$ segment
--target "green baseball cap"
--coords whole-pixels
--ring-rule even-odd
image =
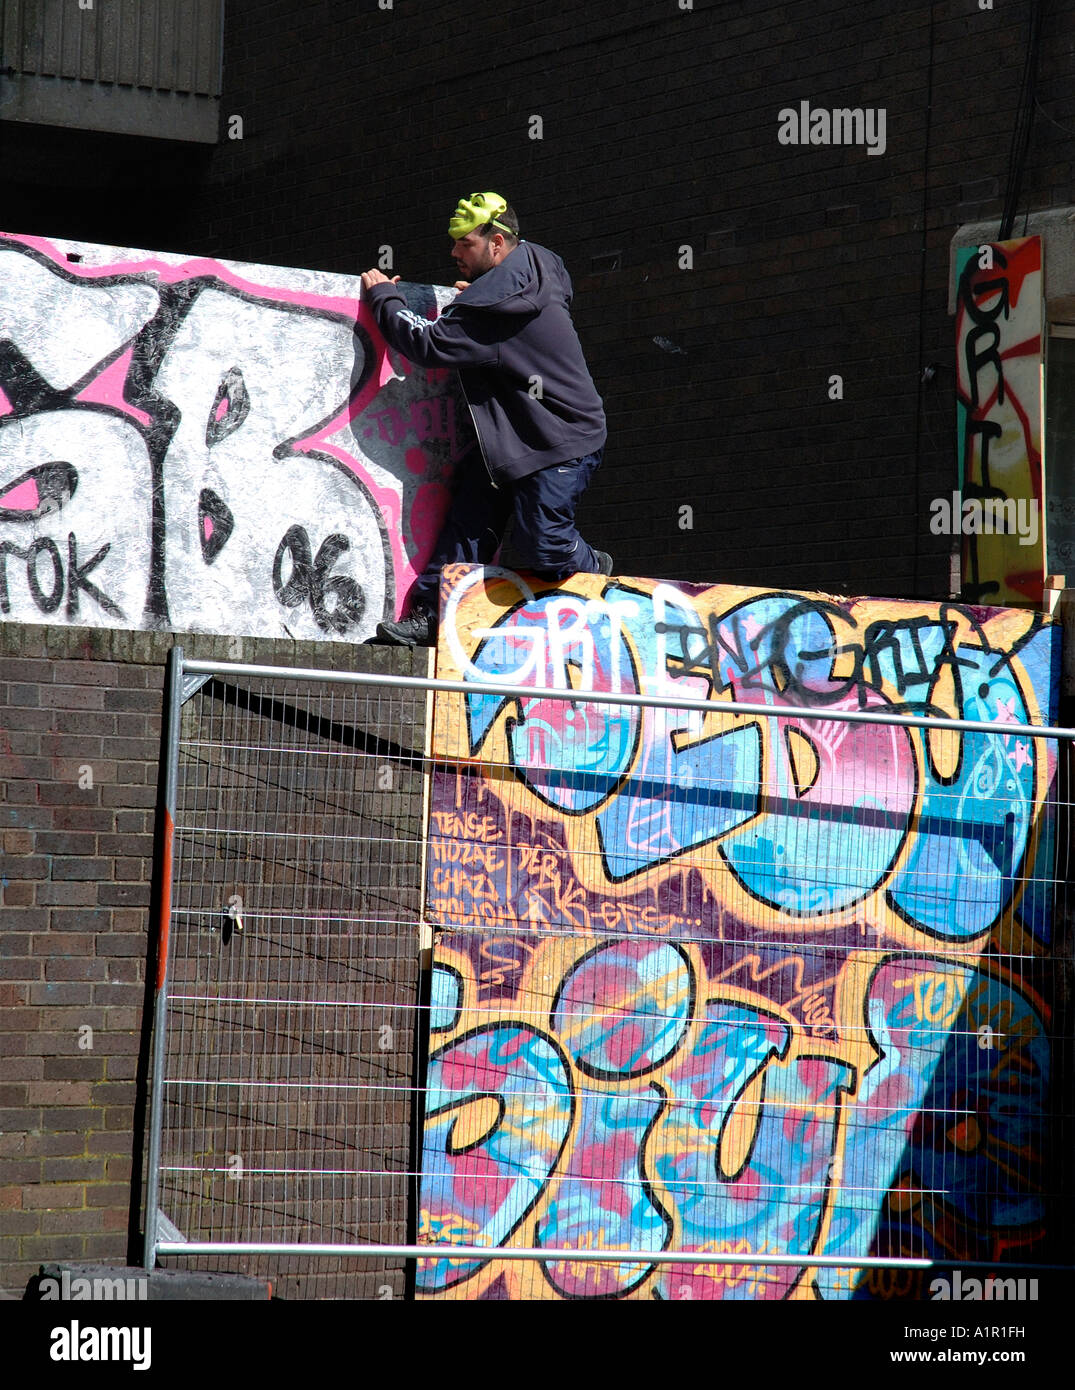
[[[449,233],[453,240],[459,240],[477,228],[491,223],[510,235],[514,236],[512,229],[497,221],[497,217],[506,211],[508,204],[504,198],[493,192],[478,192],[460,200],[450,220]]]

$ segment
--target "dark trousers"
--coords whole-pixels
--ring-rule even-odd
[[[551,465],[514,483],[493,488],[479,451],[473,450],[462,460],[453,500],[428,564],[410,594],[410,610],[421,609],[437,614],[440,569],[447,563],[492,563],[499,549],[509,518],[514,517],[513,543],[526,567],[543,579],[558,581],[575,572],[600,572],[595,553],[574,526],[574,512],[602,458],[603,450],[564,463]]]

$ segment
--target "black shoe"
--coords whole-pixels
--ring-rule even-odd
[[[611,576],[613,568],[613,558],[609,553],[598,550],[594,550],[594,554],[599,566],[598,573],[604,576]]]
[[[431,614],[423,610],[418,610],[407,617],[399,620],[379,623],[376,629],[377,640],[389,644],[409,647],[422,646],[432,646],[436,638],[436,624]]]

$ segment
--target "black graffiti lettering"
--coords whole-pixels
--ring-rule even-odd
[[[308,601],[315,620],[322,630],[343,634],[361,620],[365,607],[364,595],[360,586],[351,578],[341,575],[330,575],[329,571],[339,556],[350,549],[350,543],[345,536],[335,533],[326,538],[313,559],[308,534],[302,526],[293,524],[284,535],[276,552],[273,569],[273,586],[277,599],[287,607],[297,607]],[[287,582],[283,583],[283,561],[285,554],[290,555],[291,571]],[[327,601],[330,596],[334,601],[331,607]]]
[[[869,682],[873,689],[880,689],[883,683],[881,657],[887,653],[891,661],[894,685],[901,696],[905,694],[909,685],[924,682],[928,684],[930,676],[924,672],[923,656],[917,632],[910,633],[912,653],[917,659],[915,666],[909,669],[903,664],[906,644],[900,641],[897,625],[887,621],[877,621],[867,628],[864,641],[864,669],[869,668]]]
[[[970,318],[978,325],[992,324],[1000,317],[1008,318],[1010,313],[1009,284],[1007,277],[989,280],[977,280],[978,268],[973,258],[967,264],[963,274],[961,287],[963,301]],[[1007,260],[998,247],[993,247],[997,268],[1006,270]],[[991,309],[986,307],[980,302],[996,294],[996,303]]]
[[[767,667],[771,669],[774,688],[797,703],[822,705],[839,702],[852,692],[856,692],[861,703],[865,703],[865,691],[862,671],[862,646],[858,643],[838,644],[831,618],[847,622],[847,617],[837,606],[826,602],[806,600],[790,607],[752,640],[751,645],[759,652],[768,648],[769,656],[765,664],[758,667],[759,672]],[[829,628],[831,640],[826,646],[807,650],[793,630],[793,625],[812,616],[820,617]],[[826,659],[830,664],[823,688],[804,678],[812,664]],[[837,657],[852,656],[852,673],[841,681],[832,674]]]
[[[339,555],[350,549],[350,541],[339,533],[330,535],[322,544],[315,560],[312,578],[311,601],[315,619],[323,629],[343,634],[361,619],[365,605],[362,590],[351,578],[339,575],[329,576],[329,571]],[[327,595],[332,595],[336,602],[330,609],[326,601]]]
[[[964,354],[970,386],[971,398],[971,408],[976,410],[980,404],[979,374],[987,363],[995,370],[997,381],[997,404],[1004,403],[1004,379],[1003,364],[998,350],[1000,341],[1000,327],[994,322],[973,328],[968,332],[964,347]],[[988,345],[979,351],[979,341],[986,338],[991,339]]]
[[[859,642],[853,633],[841,641],[833,630],[836,622],[854,624],[837,606],[824,601],[806,600],[794,604],[747,639],[737,614],[708,614],[708,641],[698,629],[681,623],[657,623],[655,629],[669,637],[666,665],[671,674],[705,674],[717,690],[729,689],[749,700],[752,690],[772,688],[797,705],[825,707],[853,696],[864,709],[872,692],[884,693],[894,686],[899,697],[894,710],[930,711],[932,691],[945,673],[950,674],[955,702],[963,708],[962,672],[976,664],[972,658],[960,657],[955,644],[963,622],[970,622],[972,633],[987,647],[987,636],[965,609],[942,605],[938,616],[873,621]],[[831,640],[808,647],[802,639],[802,621],[809,617],[821,617],[830,628]],[[848,665],[848,674],[839,678],[835,673],[837,661]],[[828,663],[824,675],[815,669],[818,663]]]
[[[836,703],[853,693],[858,700],[861,708],[865,708],[867,701],[867,686],[862,669],[863,649],[859,643],[852,642],[848,644],[834,643],[830,646],[815,650],[799,649],[799,661],[788,687],[803,704],[823,704]],[[805,664],[826,658],[830,658],[829,688],[823,691],[800,680]],[[852,670],[850,675],[839,682],[832,673],[832,667],[841,656],[850,656],[852,660]]]
[[[80,566],[78,562],[77,541],[74,533],[68,533],[68,559],[66,615],[69,620],[79,616],[79,591],[84,590],[108,615],[124,621],[125,616],[119,606],[85,577],[108,555],[112,544],[106,543],[86,562]]]
[[[963,351],[969,385],[969,405],[963,442],[963,454],[966,480],[963,491],[967,497],[994,495],[989,473],[989,444],[1002,435],[1001,425],[993,421],[973,418],[983,403],[978,377],[984,366],[991,366],[996,374],[996,404],[1005,402],[1005,383],[1003,362],[999,352],[1000,334],[999,319],[1010,317],[1010,285],[1006,275],[982,280],[976,258],[972,254],[960,277],[959,304],[975,327],[969,329]],[[979,603],[999,592],[1000,586],[996,580],[982,581],[977,537],[973,532],[964,536],[965,572],[963,594],[971,603]],[[1007,259],[1000,247],[992,246],[996,268],[1003,272],[1007,267]],[[974,470],[974,435],[981,436],[980,471]],[[991,341],[983,349],[979,343],[987,338]]]
[[[708,642],[705,654],[709,662],[715,689],[730,689],[733,682],[725,682],[720,672],[720,654],[723,650],[742,675],[747,672],[749,663],[742,650],[738,625],[734,626],[731,630],[737,640],[735,648],[725,639],[719,613],[712,612],[707,615]]]
[[[77,539],[73,533],[68,534],[68,568],[65,576],[61,554],[55,542],[50,537],[39,537],[25,551],[10,542],[0,542],[0,613],[7,615],[11,610],[6,557],[10,555],[25,562],[27,587],[38,611],[49,616],[60,607],[66,588],[67,597],[66,614],[69,619],[77,616],[79,611],[78,596],[80,590],[85,590],[111,617],[126,620],[122,610],[106,595],[85,577],[110,551],[111,545],[107,543],[99,549],[89,561],[80,566],[78,562]],[[39,561],[42,554],[47,555],[52,563],[51,583],[46,594],[39,571]]]
[[[1044,617],[1040,614],[1034,614],[1026,630],[1021,637],[1017,638],[1003,651],[998,654],[998,658],[988,673],[992,680],[1006,667],[1017,682],[1018,676],[1014,663],[1016,657],[1044,627]],[[983,632],[982,637],[982,647],[988,645]]]
[[[952,642],[958,629],[954,621],[939,622],[929,617],[896,621],[880,620],[870,624],[865,634],[863,665],[868,672],[868,685],[880,692],[884,685],[883,659],[887,656],[890,666],[888,679],[901,697],[913,696],[917,687],[924,700],[946,667],[951,668],[957,689],[959,685],[958,667],[973,664],[958,657]],[[929,633],[938,633],[942,640],[941,651],[933,658],[927,657],[922,638]]]
[[[655,622],[654,627],[655,633],[673,638],[680,643],[678,650],[674,650],[671,643],[666,644],[665,665],[669,674],[676,676],[698,673],[706,675],[717,689],[716,680],[717,657],[707,643],[703,651],[693,650],[687,640],[689,636],[698,636],[697,630],[678,623]]]
[[[665,646],[665,666],[668,674],[673,676],[704,675],[709,681],[713,692],[722,692],[729,686],[720,673],[720,658],[721,642],[719,632],[714,621],[715,615],[709,614],[710,628],[708,639],[702,626],[689,626],[680,622],[655,622],[654,632],[674,639]]]
[[[28,553],[10,542],[4,541],[0,543],[0,613],[8,614],[11,610],[7,579],[7,555],[14,555],[17,559],[25,560]]]
[[[27,583],[35,603],[42,613],[50,614],[56,611],[62,601],[64,589],[64,579],[62,561],[58,548],[50,537],[40,537],[32,543],[27,554],[26,571]],[[37,571],[38,558],[43,553],[47,553],[52,562],[53,569],[52,590],[47,596],[41,586]]]
[[[1000,424],[987,419],[977,420],[968,417],[965,432],[964,458],[969,468],[973,455],[973,435],[981,435],[980,468],[981,483],[980,488],[969,482],[963,487],[965,497],[982,496],[1002,496],[1006,495],[992,489],[989,477],[989,449],[991,440],[1001,438],[1002,428]]]
[[[295,524],[288,529],[277,548],[273,566],[273,587],[278,601],[286,607],[293,608],[301,605],[310,592],[310,578],[312,567],[312,557],[309,540],[306,531],[301,525]],[[291,563],[290,577],[285,584],[282,579],[282,566],[285,553],[289,555]]]
[[[715,692],[731,690],[736,680],[746,691],[761,684],[758,678],[766,667],[758,665],[755,652],[748,653],[744,644],[744,636],[737,622],[726,624],[722,615],[713,612],[706,614],[706,626],[704,630],[678,622],[670,623],[657,622],[654,629],[657,633],[679,638],[679,652],[673,651],[670,643],[666,652],[666,666],[672,675],[703,675],[708,677]],[[733,680],[725,680],[721,668],[722,655],[734,669]]]

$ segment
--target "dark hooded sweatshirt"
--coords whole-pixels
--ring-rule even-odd
[[[435,320],[428,320],[409,309],[396,284],[384,283],[373,286],[366,297],[383,336],[391,346],[417,365],[456,368],[491,478],[497,484],[511,483],[549,466],[597,451],[607,440],[603,404],[591,379],[569,311],[573,288],[561,257],[545,248],[522,240],[499,264],[468,286]]]

